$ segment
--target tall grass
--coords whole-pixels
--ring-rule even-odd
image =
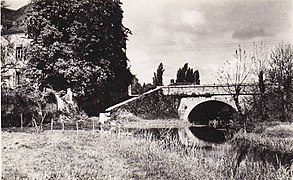
[[[253,162],[246,160],[241,163],[237,174],[233,177],[232,170],[234,166],[234,159],[235,153],[228,144],[216,146],[209,150],[198,147],[193,148],[181,146],[179,142],[170,136],[168,140],[154,140],[148,136],[144,137],[136,137],[113,134],[106,132],[93,134],[88,131],[80,131],[78,135],[73,131],[67,131],[63,134],[59,131],[45,131],[40,133],[6,132],[2,132],[2,178],[5,179],[288,179],[292,178],[292,171],[288,171],[283,167],[276,169],[268,164],[266,165],[260,162]]]
[[[233,147],[237,153],[237,166],[241,162],[243,158],[249,159],[251,161],[259,161],[264,165],[268,165],[273,166],[277,169],[286,169],[288,173],[292,176],[293,168],[293,128],[292,124],[274,124],[276,125],[258,128],[254,133],[239,133],[234,137],[232,141]]]

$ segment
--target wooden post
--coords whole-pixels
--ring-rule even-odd
[[[78,125],[78,121],[76,121],[76,125],[77,135],[78,137],[78,131],[79,129]]]
[[[92,120],[92,133],[94,136],[95,130],[95,123],[94,125],[95,122],[93,118]]]
[[[21,112],[20,116],[20,120],[21,126],[20,127],[22,131],[23,128],[23,114]]]
[[[64,133],[65,125],[64,126],[64,121],[65,120],[61,119],[62,129],[62,133]]]
[[[32,119],[34,123],[36,129],[38,132],[38,128],[35,118],[34,120],[34,116]]]
[[[51,131],[53,131],[53,126],[54,120],[55,119],[51,118]]]
[[[120,130],[121,127],[119,123],[118,126],[118,136],[120,139],[121,128]]]

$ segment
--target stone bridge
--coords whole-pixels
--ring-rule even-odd
[[[166,86],[162,87],[163,93],[166,96],[174,96],[180,98],[180,103],[178,107],[178,112],[179,118],[184,120],[188,119],[190,121],[195,121],[193,116],[212,116],[211,113],[218,113],[214,111],[220,111],[224,108],[229,108],[226,110],[232,111],[236,111],[236,106],[233,99],[233,95],[235,95],[235,88],[233,85],[227,86],[229,85],[176,85],[172,86]],[[240,96],[239,97],[241,102],[245,97],[250,96],[256,94],[255,89],[257,89],[257,85],[245,84],[241,86]]]
[[[235,89],[233,86],[223,85],[176,85],[162,86],[148,92],[139,96],[118,104],[107,109],[106,112],[111,114],[119,109],[129,110],[131,112],[137,115],[140,115],[140,113],[135,113],[135,109],[138,109],[149,106],[151,107],[156,106],[153,111],[159,115],[173,108],[177,113],[179,119],[185,121],[187,120],[192,123],[195,124],[207,125],[210,121],[220,118],[228,120],[227,118],[231,117],[236,111],[235,104],[233,100],[233,95],[235,95]],[[242,100],[247,97],[256,94],[257,85],[248,84],[240,85],[241,89],[239,98]],[[170,108],[167,108],[160,111],[160,106],[170,106]],[[168,101],[167,105],[158,101]],[[156,93],[157,94],[155,97],[151,97]],[[132,104],[130,109],[129,107],[130,104]],[[151,110],[149,110],[149,113],[152,113]]]

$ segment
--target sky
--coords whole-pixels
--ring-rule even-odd
[[[226,61],[235,62],[234,53],[239,45],[248,52],[252,52],[253,42],[259,45],[262,41],[268,50],[272,49],[280,42],[293,42],[293,0],[121,0],[123,4],[124,15],[123,24],[132,31],[127,44],[127,54],[131,71],[138,78],[140,83],[151,83],[154,73],[161,62],[163,63],[165,70],[163,78],[165,85],[169,84],[170,79],[176,79],[176,71],[186,63],[194,69],[199,70],[201,82],[203,84],[218,83],[217,78],[217,73],[224,65]],[[29,0],[6,0],[12,9],[16,9],[26,4]]]

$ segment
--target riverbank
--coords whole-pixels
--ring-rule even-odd
[[[292,174],[283,167],[276,169],[269,164],[265,165],[259,162],[255,162],[245,161],[240,165],[238,173],[233,178],[232,170],[234,166],[234,159],[235,153],[228,144],[217,145],[208,150],[197,147],[195,149],[183,147],[175,140],[169,139],[168,141],[160,140],[153,140],[147,137],[141,138],[129,135],[117,134],[106,131],[95,132],[89,131],[70,131],[62,132],[58,130],[56,131],[44,131],[37,133],[11,132],[2,131],[2,178],[5,179],[78,179],[288,179],[292,178]]]

